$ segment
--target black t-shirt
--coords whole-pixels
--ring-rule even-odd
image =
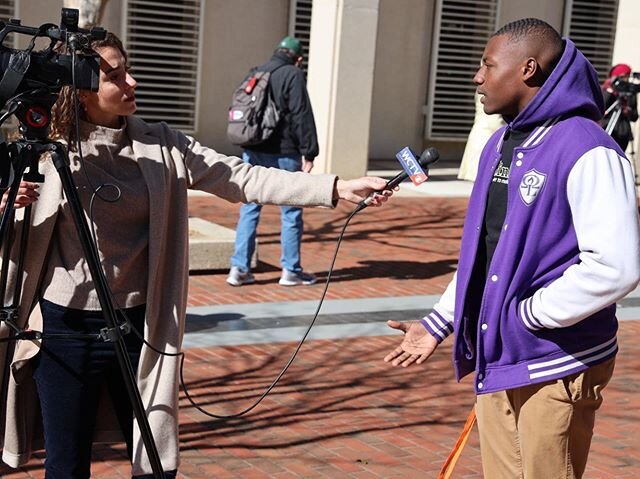
[[[484,258],[485,268],[485,276],[488,271],[492,259],[502,230],[506,214],[507,205],[509,176],[514,147],[520,146],[526,139],[529,135],[531,131],[522,131],[510,130],[505,136],[502,148],[502,156],[494,172],[488,194],[484,220],[483,231],[485,254]]]
[[[529,135],[530,131],[509,130],[505,135],[502,147],[500,160],[493,174],[491,184],[488,192],[484,220],[476,257],[467,295],[466,307],[471,319],[470,335],[475,345],[477,330],[476,326],[486,279],[491,262],[502,231],[507,209],[509,175],[514,149],[522,144]]]

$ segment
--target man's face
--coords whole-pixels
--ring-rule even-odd
[[[500,114],[513,119],[525,105],[521,105],[524,95],[525,85],[523,79],[524,68],[526,60],[521,43],[510,42],[508,35],[493,36],[486,45],[480,67],[476,73],[473,80],[477,87],[478,93],[482,96],[481,100],[486,114]]]

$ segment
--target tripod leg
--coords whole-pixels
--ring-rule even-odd
[[[613,113],[609,121],[605,130],[610,136],[611,136],[618,121],[621,114],[621,109],[617,108]]]
[[[14,224],[15,216],[15,210],[14,203],[17,197],[18,192],[23,174],[29,161],[28,154],[23,154],[18,156],[16,163],[16,174],[10,187],[8,192],[7,199],[0,221],[0,247],[3,253],[3,266],[0,278],[0,296],[4,307],[7,286],[9,267],[10,255],[12,247],[12,232],[9,226]],[[31,210],[31,206],[28,206],[25,211],[20,246],[20,253],[16,270],[17,274],[15,282],[15,287],[13,297],[13,301],[9,309],[16,311],[20,301],[21,287],[23,274],[24,256],[28,239]],[[0,161],[9,161],[9,157]]]
[[[123,380],[133,408],[134,416],[139,426],[143,442],[146,449],[155,478],[160,479],[164,477],[163,469],[139,392],[137,388],[135,376],[126,348],[124,341],[116,322],[116,313],[110,297],[105,276],[101,266],[97,249],[91,238],[90,233],[71,174],[67,156],[62,146],[58,143],[50,143],[51,158],[60,177],[65,195],[67,199],[96,290],[107,325],[115,338],[114,345]]]

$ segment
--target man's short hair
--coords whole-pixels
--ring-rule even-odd
[[[544,21],[536,18],[525,18],[508,23],[496,31],[492,36],[507,35],[516,41],[527,39],[539,39],[550,43],[550,45],[560,50],[563,48],[561,35],[551,25]]]
[[[535,18],[524,18],[506,24],[495,32],[492,37],[507,35],[512,41],[517,42],[523,40],[533,40],[547,46],[553,53],[553,59],[551,67],[553,68],[561,56],[564,50],[564,45],[561,36],[557,30],[545,21]]]

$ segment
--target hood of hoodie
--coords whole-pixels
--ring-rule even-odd
[[[516,130],[528,130],[551,118],[558,116],[581,116],[597,121],[601,119],[604,113],[604,104],[602,92],[595,69],[569,38],[563,38],[565,49],[558,63],[543,85],[525,108],[510,122],[509,127]]]

